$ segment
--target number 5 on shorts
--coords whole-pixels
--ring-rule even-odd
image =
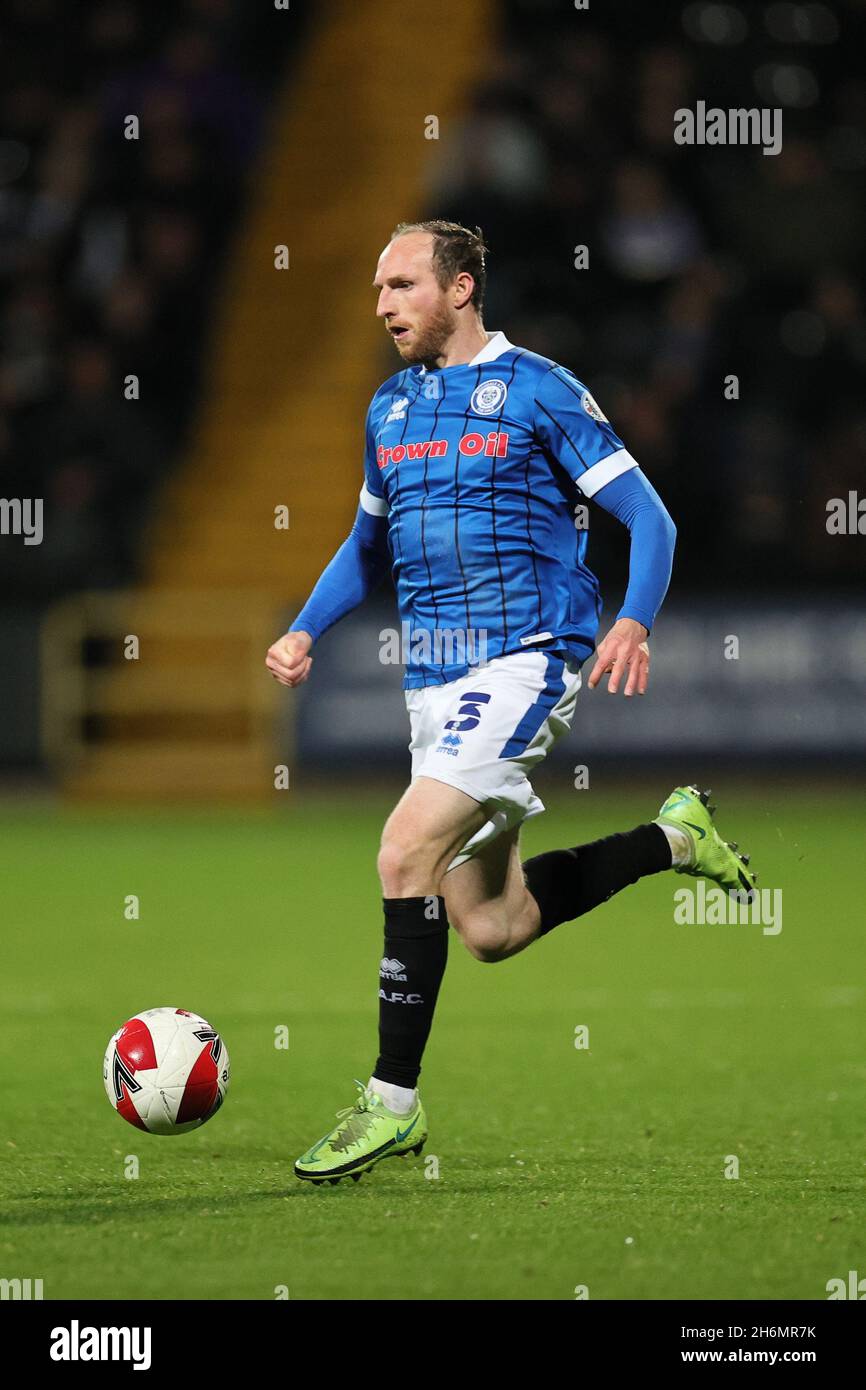
[[[458,712],[458,718],[447,721],[443,727],[462,732],[469,731],[478,725],[480,718],[480,706],[489,702],[491,698],[490,693],[467,692],[462,699]]]

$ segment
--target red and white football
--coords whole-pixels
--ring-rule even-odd
[[[180,1134],[201,1126],[221,1107],[229,1084],[230,1066],[227,1048],[217,1031],[201,1016],[183,1009],[163,1007],[146,1010],[128,1020],[111,1038],[105,1054],[103,1076],[107,1096],[114,1109],[133,1126],[152,1133],[164,1135]]]

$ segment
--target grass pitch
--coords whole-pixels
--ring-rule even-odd
[[[374,856],[386,799],[305,797],[287,812],[240,817],[37,812],[0,815],[5,940],[0,995],[0,1277],[43,1278],[45,1298],[272,1298],[284,1286],[292,1299],[573,1299],[579,1285],[594,1299],[822,1299],[828,1279],[866,1268],[864,1108],[864,932],[860,888],[865,815],[862,797],[789,788],[763,797],[718,785],[720,827],[751,851],[763,887],[783,889],[783,930],[772,937],[756,926],[684,926],[673,922],[673,891],[691,881],[665,874],[637,885],[508,962],[486,967],[471,959],[455,937],[421,1084],[432,1130],[423,1157],[386,1162],[356,1184],[317,1188],[295,1181],[290,1164],[354,1098],[353,1075],[366,1080],[376,1053],[376,981],[382,929]],[[110,1033],[131,1013],[165,1003],[200,1011],[222,1031],[232,1055],[232,1082],[225,1108],[199,1132],[171,1139],[141,1134],[113,1115],[102,1090],[101,1060]],[[526,829],[527,855],[625,828],[651,815],[668,787],[650,792],[574,793]],[[128,894],[140,896],[140,920],[123,917]],[[275,1048],[275,1029],[289,1027],[289,1050]],[[588,1048],[574,1047],[579,1026],[589,1028]]]

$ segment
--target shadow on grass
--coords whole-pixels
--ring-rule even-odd
[[[233,1214],[265,1204],[277,1202],[304,1195],[299,1183],[296,1188],[281,1186],[272,1190],[257,1190],[231,1194],[182,1194],[158,1197],[137,1195],[130,1183],[130,1191],[119,1197],[117,1186],[106,1187],[102,1196],[93,1187],[59,1195],[55,1192],[35,1192],[27,1198],[7,1207],[0,1215],[0,1230],[53,1225],[93,1225],[135,1220],[178,1212],[184,1216]]]

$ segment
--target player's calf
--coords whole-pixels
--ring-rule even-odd
[[[646,823],[626,832],[614,834],[593,842],[536,856],[524,862],[523,868],[528,889],[537,902],[541,916],[540,935],[544,935],[558,925],[575,919],[596,908],[621,890],[648,875],[672,869],[672,850],[663,829],[655,823]]]
[[[736,844],[723,842],[714,825],[708,792],[700,793],[696,787],[678,787],[664,803],[656,820],[624,833],[612,835],[591,843],[536,856],[523,864],[527,887],[538,903],[541,917],[539,936],[590,911],[629,885],[646,876],[674,868],[677,872],[712,879],[727,889],[749,895],[754,889],[755,877]]]
[[[466,948],[475,959],[482,963],[495,963],[508,957],[509,934],[506,923],[481,913],[474,913],[464,917],[453,920],[452,925]]]
[[[524,890],[519,903],[515,902],[513,893],[509,902],[498,904],[489,903],[469,910],[457,911],[451,910],[451,923],[469,953],[481,963],[495,963],[509,958],[523,949],[537,936],[540,923],[538,907],[529,893]]]

